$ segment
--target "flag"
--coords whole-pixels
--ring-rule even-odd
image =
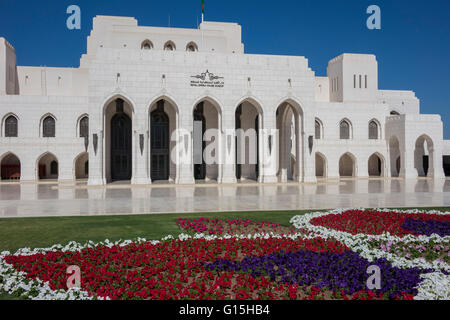
[[[201,1],[202,7],[202,14],[204,14],[205,4],[204,5],[204,0]]]

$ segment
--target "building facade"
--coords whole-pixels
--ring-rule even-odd
[[[0,38],[0,159],[2,180],[37,181],[41,179],[56,179],[60,181],[87,180],[89,185],[102,185],[116,181],[129,181],[133,184],[150,184],[156,181],[166,181],[179,184],[191,184],[201,180],[231,183],[251,179],[263,183],[286,182],[316,182],[318,178],[366,177],[391,177],[414,178],[421,176],[444,178],[443,156],[450,153],[450,144],[443,139],[443,124],[439,115],[420,115],[420,102],[412,91],[387,91],[378,89],[378,67],[375,55],[343,54],[329,61],[326,77],[318,77],[309,67],[306,57],[245,54],[241,38],[241,26],[233,23],[203,22],[199,29],[160,28],[139,26],[135,18],[96,16],[87,43],[87,53],[82,55],[79,68],[61,68],[17,66],[15,49],[4,38]],[[217,163],[185,160],[195,158],[211,144],[215,144]],[[236,138],[235,129],[255,130],[258,134],[256,139]],[[218,138],[201,140],[207,129],[217,129]],[[256,162],[237,162],[238,155],[248,159],[253,150],[256,155]],[[273,159],[276,163],[275,170],[264,165],[264,159]],[[179,149],[185,152],[182,162]]]

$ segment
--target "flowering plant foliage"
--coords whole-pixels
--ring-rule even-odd
[[[384,233],[388,233],[398,236],[404,236],[409,234],[418,235],[429,235],[436,233],[441,236],[445,236],[450,234],[450,215],[443,215],[420,213],[411,214],[407,213],[382,211],[351,210],[347,210],[338,215],[330,214],[311,219],[311,224],[318,226],[322,226],[341,231],[347,232],[354,235],[359,233],[375,235],[379,235]]]
[[[419,219],[423,221],[448,221],[450,214],[436,211],[421,212],[417,210],[397,211],[387,209],[370,211],[346,209],[338,209],[327,212],[317,212],[295,217],[290,220],[298,229],[305,229],[317,236],[324,238],[333,238],[340,241],[362,257],[372,262],[384,257],[392,266],[405,269],[412,268],[419,268],[423,270],[433,270],[433,272],[426,272],[420,275],[422,280],[417,287],[418,292],[414,299],[450,299],[450,267],[445,258],[448,254],[448,248],[450,240],[448,236],[442,237],[435,233],[429,236],[418,234],[401,228],[407,218]],[[442,250],[436,260],[430,254],[418,255],[399,254],[398,250],[392,250],[395,244],[408,248],[421,243],[429,249],[438,247]]]
[[[429,236],[433,234],[436,234],[442,237],[450,236],[450,218],[449,221],[429,220],[418,220],[410,218],[407,218],[401,227],[405,230],[408,230],[413,232],[416,234],[426,235]]]
[[[253,234],[260,233],[265,234],[270,233],[274,233],[282,235],[287,234],[294,234],[299,232],[293,228],[289,228],[279,225],[281,224],[264,221],[257,222],[249,219],[230,219],[226,220],[216,219],[211,219],[202,217],[202,218],[190,220],[181,218],[177,220],[177,224],[184,232],[201,233],[205,233],[211,235],[220,235]]]

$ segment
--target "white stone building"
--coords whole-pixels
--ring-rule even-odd
[[[134,18],[97,16],[88,40],[87,53],[82,55],[79,68],[28,67],[16,65],[16,51],[4,38],[0,38],[0,161],[3,180],[35,181],[41,179],[56,179],[60,181],[86,179],[90,185],[101,185],[120,180],[131,180],[131,184],[149,184],[160,179],[182,184],[194,183],[198,180],[209,180],[221,183],[233,183],[240,180],[256,180],[263,183],[292,181],[315,182],[319,178],[337,178],[345,176],[363,178],[371,176],[415,178],[419,176],[444,177],[443,155],[450,152],[450,143],[443,140],[443,124],[439,115],[420,115],[420,102],[412,91],[387,91],[378,89],[378,67],[375,55],[343,54],[329,61],[326,77],[319,77],[309,68],[307,59],[303,57],[244,54],[240,25],[232,23],[205,22],[197,29],[141,27]],[[204,129],[217,128],[220,133],[218,157],[229,161],[205,165],[176,161],[173,150],[181,145],[187,146],[191,157],[200,137],[194,128],[194,120],[203,122]],[[244,154],[257,149],[257,164],[235,164],[237,150],[234,132],[235,128],[279,129],[279,135],[270,137],[263,136],[247,142]],[[267,157],[276,157],[278,167],[276,171],[269,171],[260,162]],[[178,144],[170,138],[175,129],[184,129],[193,135],[182,135]]]

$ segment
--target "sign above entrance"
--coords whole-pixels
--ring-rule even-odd
[[[220,77],[215,75],[215,74],[209,72],[209,70],[206,70],[206,72],[199,74],[201,75],[191,76],[192,79],[190,83],[191,87],[206,87],[219,88],[223,88],[224,86],[224,77]]]

